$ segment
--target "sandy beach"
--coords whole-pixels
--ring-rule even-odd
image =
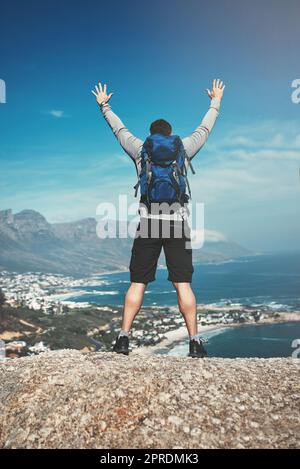
[[[199,328],[199,335],[203,334],[209,331],[218,330],[228,328],[245,327],[251,325],[257,325],[276,324],[288,322],[300,322],[300,310],[295,312],[281,312],[281,317],[275,318],[265,318],[257,323],[249,322],[241,324],[220,324],[201,326]],[[170,331],[165,334],[165,338],[160,342],[153,346],[143,346],[133,350],[132,354],[147,356],[154,355],[161,349],[168,348],[176,343],[188,338],[187,330],[185,326],[181,326],[181,327],[175,330]]]

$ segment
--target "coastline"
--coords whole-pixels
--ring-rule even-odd
[[[231,328],[239,328],[254,325],[256,326],[278,324],[290,322],[300,322],[300,311],[296,311],[294,312],[279,312],[283,317],[273,318],[266,318],[256,323],[250,322],[239,324],[220,324],[201,326],[199,328],[199,333],[200,335],[207,332],[212,331]],[[160,349],[171,348],[169,347],[174,346],[185,339],[187,340],[188,338],[187,330],[185,326],[182,326],[177,329],[166,332],[163,339],[158,343],[152,346],[142,346],[138,348],[133,350],[131,353],[135,355],[139,355],[146,356],[156,355]]]
[[[8,307],[20,308],[28,323],[34,323],[35,327],[29,330],[27,326],[18,320],[18,310],[7,323],[5,327],[10,331],[22,331],[25,344],[9,344],[15,347],[23,347],[22,354],[28,353],[29,348],[42,342],[44,347],[55,350],[62,345],[87,351],[95,349],[89,338],[93,337],[108,350],[119,331],[123,308],[123,294],[128,286],[127,273],[122,269],[107,270],[92,276],[83,278],[64,277],[60,275],[52,275],[27,273],[23,276],[10,274],[5,277],[5,290]],[[267,291],[264,296],[260,290],[255,291],[256,296],[244,295],[249,291],[241,289],[242,296],[235,296],[235,289],[222,290],[212,291],[207,295],[201,295],[203,301],[197,303],[199,334],[209,339],[216,334],[223,334],[228,327],[246,327],[251,325],[272,324],[296,320],[300,322],[300,304],[299,289],[294,288],[293,295],[281,295]],[[145,303],[136,319],[131,336],[131,347],[135,354],[145,354],[168,353],[178,341],[183,345],[188,338],[184,319],[177,308],[175,290],[160,284],[155,289],[149,288]],[[196,282],[197,291],[201,293],[201,285]],[[36,333],[44,323],[44,330],[40,333]],[[213,269],[213,275],[218,274],[218,270]],[[50,317],[44,322],[44,314]],[[164,295],[157,297],[158,291]],[[64,331],[63,323],[68,325]],[[285,286],[289,285],[288,277]],[[247,331],[240,334],[247,335]]]
[[[177,329],[169,331],[164,334],[165,338],[158,343],[152,346],[142,346],[133,350],[131,353],[136,355],[140,355],[147,356],[154,355],[161,349],[168,348],[172,345],[175,345],[176,343],[188,338],[187,330],[185,326],[182,326]],[[202,326],[200,333],[215,330],[221,329],[226,327],[233,327],[228,325],[220,325]]]

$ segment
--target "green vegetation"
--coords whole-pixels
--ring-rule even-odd
[[[0,334],[6,331],[16,332],[23,334],[17,339],[26,341],[27,346],[32,346],[38,342],[42,341],[52,349],[72,348],[81,349],[87,346],[92,346],[87,334],[91,332],[95,335],[98,330],[109,328],[112,321],[120,325],[121,311],[116,308],[117,312],[108,311],[99,307],[93,307],[86,309],[73,309],[62,315],[47,315],[43,312],[30,309],[26,307],[13,308],[5,305],[2,309],[2,315],[0,327]],[[103,340],[108,346],[112,339],[110,335],[103,334]],[[26,349],[23,354],[26,354]]]
[[[110,350],[121,325],[122,307],[99,306],[95,305],[88,308],[78,308],[70,309],[62,314],[56,315],[30,309],[25,306],[13,307],[6,305],[2,309],[2,319],[0,323],[0,334],[6,333],[6,342],[17,340],[25,341],[27,345],[19,352],[19,356],[30,353],[29,347],[41,342],[52,350],[70,348],[81,350],[87,346],[93,351],[95,344],[90,337],[104,345],[103,350]],[[173,320],[180,317],[179,313],[172,311],[169,307],[161,308],[148,307],[142,309],[135,321],[132,331],[134,335],[131,342],[137,346],[144,345],[153,345],[159,341],[159,335],[161,336],[168,330],[177,328],[179,324]],[[135,335],[137,330],[143,333]]]

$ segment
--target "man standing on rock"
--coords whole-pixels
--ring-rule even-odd
[[[95,96],[105,119],[124,150],[134,162],[139,180],[134,189],[141,191],[140,206],[140,220],[133,245],[130,263],[130,276],[131,284],[126,294],[121,331],[114,344],[113,351],[127,355],[129,351],[129,333],[134,319],[141,307],[145,290],[148,283],[155,280],[157,263],[162,247],[164,250],[168,272],[168,280],[172,282],[177,292],[179,309],[184,318],[190,339],[189,356],[201,358],[207,355],[202,339],[198,335],[196,300],[191,285],[193,271],[192,252],[189,244],[190,232],[186,222],[189,186],[187,179],[187,171],[191,164],[192,159],[204,145],[213,127],[218,116],[225,85],[219,80],[213,80],[212,90],[207,89],[207,93],[211,101],[209,109],[200,124],[191,135],[181,140],[178,135],[173,135],[171,125],[163,119],[155,120],[150,127],[150,134],[144,142],[131,134],[111,108],[109,101],[114,93],[107,94],[107,86],[99,83],[92,92]]]

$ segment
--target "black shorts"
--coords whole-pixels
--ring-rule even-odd
[[[186,226],[184,229],[186,222],[178,221],[157,220],[142,218],[137,228],[137,233],[133,244],[130,265],[130,278],[131,282],[143,283],[146,284],[155,280],[155,275],[159,256],[163,247],[168,271],[168,280],[174,282],[191,282],[194,269],[192,262],[192,250],[190,246],[190,229]],[[143,226],[148,230],[149,236],[143,238]],[[166,233],[169,225],[169,232]],[[142,235],[139,235],[139,229]]]

